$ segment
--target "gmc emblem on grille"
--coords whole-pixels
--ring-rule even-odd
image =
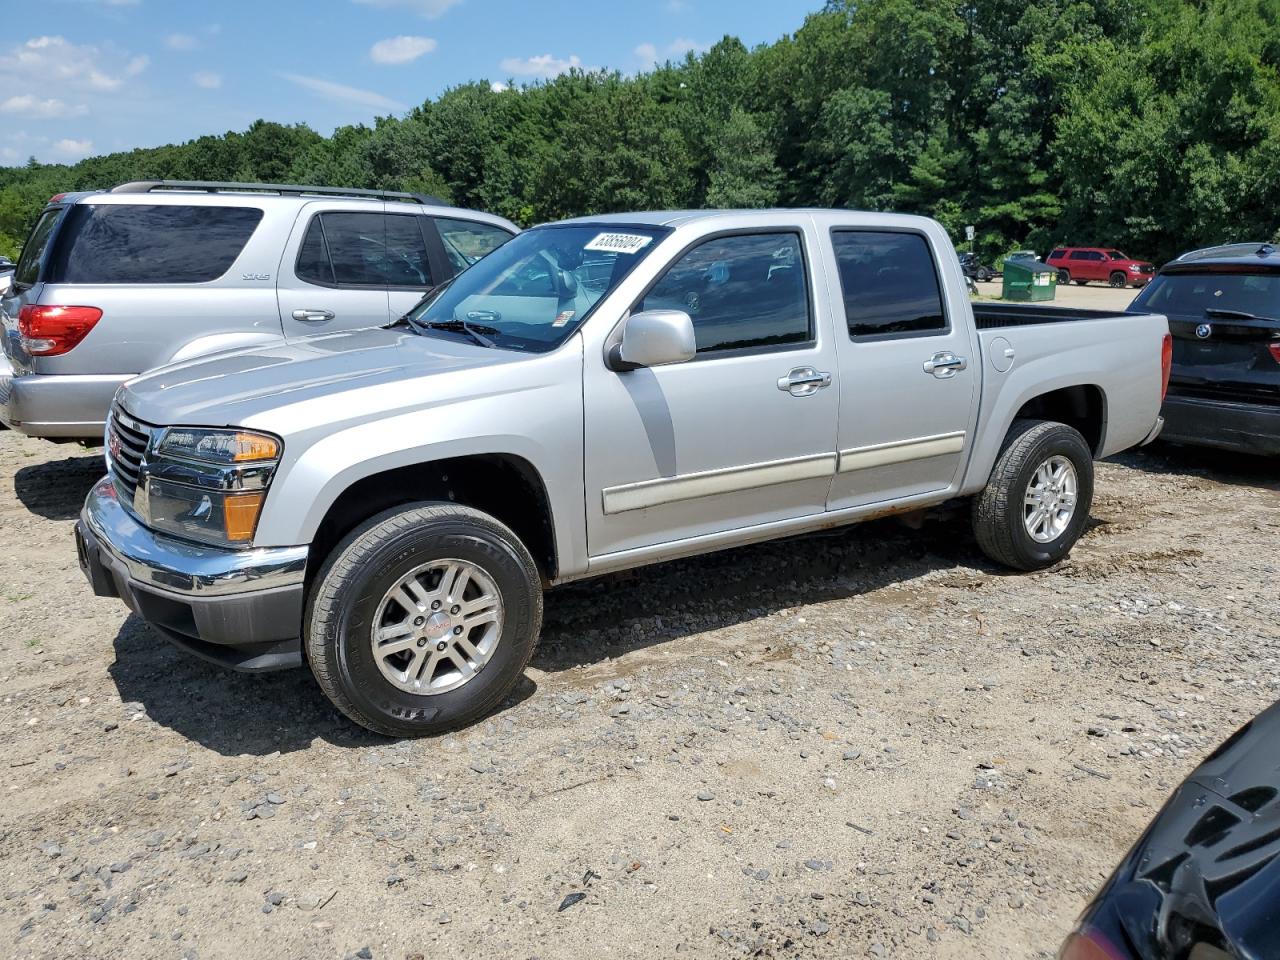
[[[107,439],[109,455],[113,461],[119,460],[121,450],[121,441],[115,429],[113,428],[108,431]]]

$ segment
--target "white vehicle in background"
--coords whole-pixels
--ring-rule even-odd
[[[7,291],[0,289],[3,355],[0,359],[0,422],[31,436],[100,441],[113,395],[123,381],[155,367],[235,347],[270,347],[319,333],[385,325],[413,306],[427,290],[447,280],[512,237],[518,228],[501,217],[455,208],[421,195],[365,190],[291,185],[140,181],[103,191],[54,195],[35,224]]]

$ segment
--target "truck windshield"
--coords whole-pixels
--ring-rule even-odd
[[[666,227],[601,225],[545,226],[526,231],[488,255],[411,310],[405,318],[418,332],[491,343],[494,347],[539,352],[553,350],[573,333],[595,307],[657,244],[669,231]]]
[[[1157,276],[1135,299],[1131,308],[1187,318],[1203,318],[1208,310],[1230,310],[1263,317],[1280,317],[1280,275],[1240,273],[1224,273],[1168,274]]]

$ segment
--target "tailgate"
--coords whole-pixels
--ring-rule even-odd
[[[1280,320],[1234,318],[1207,316],[1199,319],[1170,317],[1170,330],[1174,338],[1173,368],[1170,392],[1177,395],[1273,404],[1280,404]]]

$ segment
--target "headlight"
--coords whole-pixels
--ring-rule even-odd
[[[157,448],[157,455],[190,459],[218,464],[247,463],[278,459],[281,444],[274,437],[246,431],[183,428],[169,428],[164,434]]]
[[[1129,269],[1133,272],[1140,272],[1142,266],[1135,264],[1130,264]]]
[[[269,435],[240,430],[176,427],[165,430],[149,459],[145,484],[145,508],[149,524],[158,531],[221,546],[250,546],[269,484],[282,450],[281,441]]]

